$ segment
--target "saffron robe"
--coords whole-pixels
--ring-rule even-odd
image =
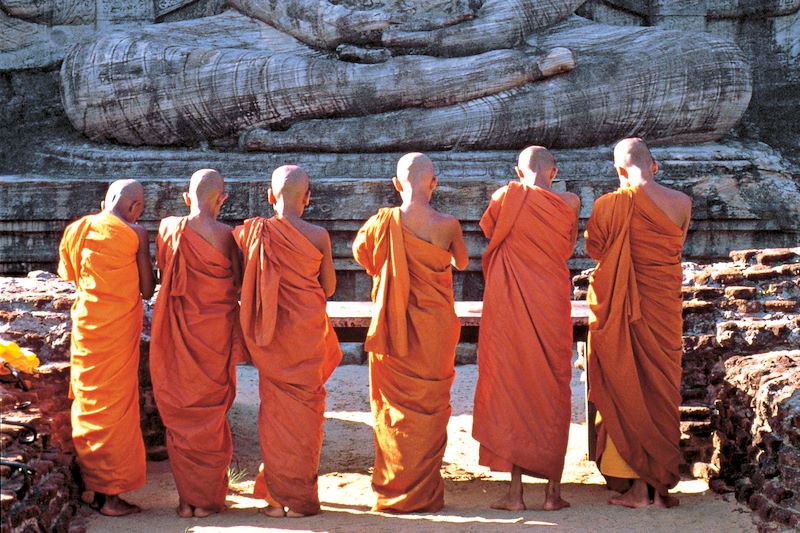
[[[138,377],[143,311],[136,257],[139,246],[138,234],[127,224],[111,213],[103,212],[82,218],[66,227],[59,249],[60,261],[58,269],[60,277],[76,284],[76,298],[72,308],[70,397],[74,399],[71,410],[72,435],[78,461],[86,489],[109,495],[116,495],[144,487],[146,474],[146,459],[140,424]]]
[[[543,478],[560,480],[566,454],[571,414],[571,360],[572,356],[571,279],[567,264],[575,245],[574,229],[577,223],[576,214],[558,195],[540,188],[513,182],[494,195],[480,222],[483,232],[490,241],[483,258],[485,289],[478,348],[478,379],[476,387],[472,436],[480,442],[479,463],[496,471],[510,472],[513,465],[520,466],[525,474]]]
[[[181,501],[193,506],[213,510],[224,509],[228,485],[227,470],[230,464],[233,450],[231,432],[226,416],[235,398],[235,345],[239,326],[238,296],[230,259],[188,227],[186,217],[170,217],[162,221],[156,243],[158,265],[162,274],[161,286],[153,312],[151,333],[150,368],[155,397],[160,415],[167,429],[167,447],[172,471]]]
[[[256,485],[256,495],[264,497],[263,484],[275,500],[293,511],[304,514],[317,514],[320,509],[317,481],[323,430],[326,393],[324,384],[338,365],[342,356],[337,337],[326,312],[326,295],[320,284],[319,275],[323,254],[299,231],[284,219],[255,217],[234,229],[234,237],[244,254],[243,267],[244,275],[241,298],[241,324],[245,341],[253,363],[259,373],[259,431],[263,468]]]
[[[590,307],[589,358],[590,398],[602,416],[598,437],[598,453],[602,466],[606,437],[611,440],[621,459],[641,478],[662,494],[679,482],[680,440],[679,417],[682,345],[681,253],[684,234],[640,188],[622,188],[597,199],[586,232],[587,253],[599,262],[591,277],[587,299]]]
[[[451,413],[450,390],[454,376],[455,351],[461,328],[454,309],[450,253],[417,237],[401,225],[399,208],[385,208],[369,219],[359,231],[353,245],[354,257],[373,278],[372,298],[374,310],[365,345],[369,352],[370,396],[374,421],[375,457],[372,486],[378,496],[374,509],[407,512],[421,511],[436,512],[444,506],[444,484],[440,470],[447,439],[447,424]]]

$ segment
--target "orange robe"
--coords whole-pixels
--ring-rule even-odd
[[[145,485],[146,468],[145,451],[140,427],[138,377],[143,312],[136,257],[139,246],[138,234],[123,221],[110,213],[103,212],[84,217],[66,227],[60,246],[59,276],[76,284],[76,298],[71,310],[72,323],[70,396],[74,399],[71,412],[72,434],[78,462],[86,488],[107,495],[116,495],[140,488]]]
[[[616,452],[636,476],[663,493],[679,481],[680,439],[679,416],[682,344],[681,257],[684,234],[641,189],[623,188],[597,199],[586,232],[587,252],[599,262],[591,277],[588,298],[590,310],[589,355],[590,399],[603,417],[598,437],[601,472],[605,451]],[[613,446],[604,446],[607,435]]]
[[[406,512],[423,511],[436,512],[444,505],[444,484],[440,470],[447,439],[447,424],[451,413],[450,390],[454,376],[455,351],[461,329],[454,310],[450,253],[417,237],[401,225],[399,208],[384,208],[367,221],[358,233],[353,245],[354,257],[373,278],[372,300],[375,306],[365,345],[369,358],[371,407],[374,416],[375,458],[372,486],[377,495],[377,502],[373,509]]]
[[[571,279],[566,263],[575,246],[574,228],[578,221],[575,213],[558,195],[537,187],[530,188],[514,181],[495,195],[479,224],[490,241],[482,260],[485,283],[483,311],[479,333],[478,360],[479,375],[476,388],[472,437],[480,442],[479,463],[496,471],[510,472],[513,465],[519,466],[526,474],[542,478],[560,480],[567,447],[571,414],[571,360],[572,356]]]
[[[150,352],[150,367],[155,397],[160,415],[167,429],[167,447],[172,471],[181,500],[191,506],[218,510],[224,508],[228,484],[227,470],[230,464],[233,448],[227,415],[235,396],[235,333],[238,328],[238,297],[230,259],[188,227],[186,217],[170,217],[162,221],[157,240],[157,263],[162,273],[162,282],[153,313]]]
[[[343,357],[336,336],[326,312],[326,295],[318,280],[323,254],[298,230],[287,221],[275,217],[267,219],[257,217],[248,220],[234,230],[234,236],[244,255],[244,275],[241,300],[241,323],[245,341],[254,365],[258,369],[260,398],[259,425],[260,446],[263,463],[263,479],[271,497],[299,514],[316,514],[320,509],[317,481],[322,442],[326,393],[324,385]],[[256,495],[263,496],[261,480],[257,478]]]

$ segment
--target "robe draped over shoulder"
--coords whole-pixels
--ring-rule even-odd
[[[139,246],[139,238],[135,231],[112,213],[102,212],[79,219],[66,228],[59,249],[60,261],[58,271],[62,278],[76,284],[76,298],[71,310],[72,323],[70,396],[74,399],[71,412],[73,442],[86,488],[108,495],[115,495],[141,488],[145,483],[146,472],[145,451],[140,428],[138,374],[143,311],[136,257]]]
[[[372,486],[377,495],[377,502],[373,509],[403,512],[425,511],[434,512],[442,508],[444,501],[444,485],[440,470],[447,439],[447,423],[451,412],[450,390],[454,376],[455,348],[459,338],[460,326],[454,310],[450,253],[417,237],[401,225],[399,208],[382,209],[365,223],[358,233],[353,245],[354,257],[373,278],[372,298],[374,307],[365,347],[369,352],[371,406],[374,418],[374,433],[376,449]]]
[[[230,464],[233,450],[231,431],[226,417],[235,397],[236,380],[234,355],[239,337],[238,297],[231,260],[187,226],[187,217],[170,217],[162,221],[156,243],[158,266],[162,273],[162,282],[153,313],[151,334],[150,367],[155,397],[160,415],[167,429],[167,447],[172,471],[181,500],[194,507],[219,510],[224,508],[228,484],[227,470]]]
[[[298,230],[287,221],[276,217],[266,219],[257,217],[248,220],[234,230],[234,238],[243,252],[244,275],[241,299],[241,323],[245,341],[253,363],[258,368],[260,400],[259,431],[263,468],[256,485],[256,495],[264,497],[267,489],[275,500],[299,514],[314,514],[320,511],[317,480],[322,441],[326,393],[324,385],[341,360],[342,355],[337,338],[326,312],[326,296],[318,278],[323,254]]]
[[[599,262],[591,277],[587,299],[590,307],[589,355],[590,396],[602,417],[598,442],[602,472],[606,452],[620,455],[614,472],[624,471],[626,465],[639,477],[662,493],[679,482],[680,440],[679,416],[682,345],[681,253],[684,232],[639,188],[623,188],[597,199],[586,232],[587,252]],[[614,446],[604,446],[607,437]]]
[[[476,387],[472,436],[480,442],[479,463],[494,470],[510,472],[513,465],[519,466],[527,475],[560,480],[566,452],[571,414],[571,360],[572,356],[571,281],[567,263],[576,243],[573,230],[578,221],[575,213],[557,194],[513,181],[494,195],[479,224],[490,241],[482,260],[485,283],[483,311],[479,333],[478,358],[479,375]]]

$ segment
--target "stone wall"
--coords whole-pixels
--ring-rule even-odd
[[[154,234],[162,216],[186,214],[181,197],[192,171],[206,167],[218,168],[224,175],[229,198],[220,217],[231,225],[253,215],[271,216],[272,212],[265,199],[269,173],[280,164],[299,163],[312,177],[312,201],[305,218],[330,230],[338,281],[336,300],[369,300],[370,280],[352,258],[351,242],[359,226],[381,206],[398,205],[398,196],[390,183],[399,154],[324,154],[312,153],[260,154],[181,149],[140,149],[91,145],[81,142],[43,142],[33,147],[22,175],[0,176],[6,183],[0,190],[0,238],[0,274],[16,274],[38,269],[54,270],[59,239],[67,222],[97,209],[111,178],[139,178],[145,186],[146,208],[140,222]],[[661,164],[660,182],[683,191],[694,198],[693,221],[685,251],[686,257],[703,263],[726,257],[732,247],[790,246],[800,240],[800,183],[793,177],[793,167],[780,153],[761,143],[732,143],[656,148],[652,151]],[[431,152],[440,182],[434,197],[434,206],[459,218],[464,229],[470,262],[466,272],[455,274],[457,300],[479,300],[483,292],[479,261],[487,243],[477,225],[493,191],[514,178],[515,152]],[[583,229],[597,197],[619,186],[611,162],[611,147],[554,151],[560,171],[556,189],[572,191],[582,198],[580,225]],[[576,271],[590,267],[581,236],[569,267]],[[41,175],[36,169],[48,169],[48,175]]]

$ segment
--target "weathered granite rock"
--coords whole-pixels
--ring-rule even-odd
[[[800,123],[795,115],[800,100],[800,0],[753,1],[749,0],[686,0],[678,2],[659,0],[589,0],[578,10],[579,14],[600,22],[618,25],[655,26],[682,30],[688,32],[706,31],[733,40],[751,60],[753,67],[753,97],[739,132],[747,137],[758,138],[800,158]]]

